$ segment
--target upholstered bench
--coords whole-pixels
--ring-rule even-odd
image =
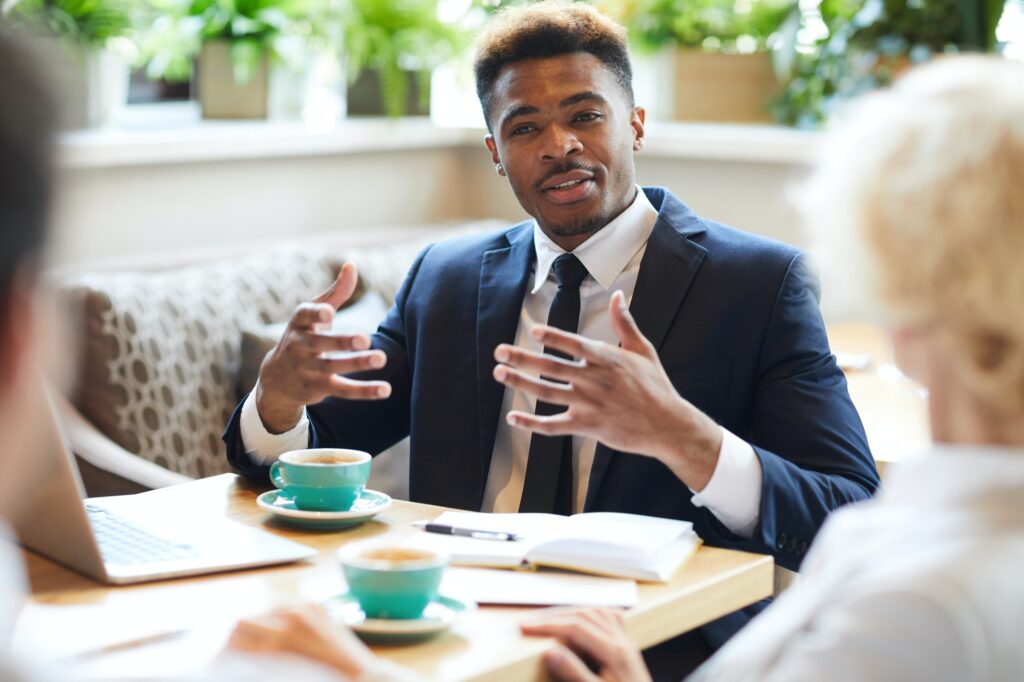
[[[505,223],[484,221],[458,225],[377,229],[227,250],[162,254],[53,271],[58,297],[65,307],[77,361],[76,381],[61,409],[68,440],[77,457],[88,494],[95,496],[136,492],[229,471],[220,435],[239,398],[251,389],[264,354],[275,342],[295,307],[328,287],[344,260],[354,261],[360,269],[360,287],[352,302],[338,313],[335,329],[372,332],[383,317],[415,256],[429,243],[462,233],[498,229]],[[407,496],[407,442],[376,458],[371,486],[401,497]]]

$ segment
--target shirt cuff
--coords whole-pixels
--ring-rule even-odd
[[[255,399],[256,386],[247,397],[243,404],[240,417],[240,427],[243,446],[255,462],[266,465],[276,461],[280,455],[288,451],[308,448],[309,422],[305,408],[298,423],[291,429],[280,434],[269,433],[265,427],[259,414]]]
[[[723,437],[717,464],[710,480],[703,490],[693,495],[692,502],[696,507],[706,507],[732,532],[741,537],[748,539],[752,538],[759,521],[759,514],[762,489],[762,468],[752,446],[729,431],[721,427]]]

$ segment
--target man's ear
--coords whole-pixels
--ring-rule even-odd
[[[645,123],[645,108],[637,106],[633,108],[630,124],[634,132],[633,151],[639,151],[644,147]]]
[[[494,163],[497,174],[504,177],[506,173],[502,165],[495,141],[493,135],[487,134],[484,139],[486,146],[491,153],[493,163]]]

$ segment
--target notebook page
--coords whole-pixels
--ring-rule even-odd
[[[569,518],[561,537],[592,542],[599,551],[607,554],[609,545],[619,549],[613,553],[630,556],[654,554],[676,540],[679,536],[692,530],[692,523],[673,519],[609,512],[597,512],[576,515]]]
[[[565,524],[566,517],[544,514],[493,514],[449,511],[440,515],[432,522],[463,528],[502,532],[511,532],[521,536],[521,541],[500,541],[447,535],[422,531],[414,534],[402,544],[407,547],[438,552],[450,555],[452,564],[474,566],[515,567],[522,564],[530,548],[549,539],[554,531]]]
[[[638,593],[635,581],[631,580],[598,577],[558,571],[541,570],[535,571],[516,571],[470,568],[450,567],[445,572],[440,589],[440,593],[468,599],[480,604],[504,605],[561,606],[589,606],[628,607],[635,606],[638,601]]]

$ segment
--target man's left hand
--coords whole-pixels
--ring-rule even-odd
[[[530,334],[546,348],[557,349],[576,360],[566,360],[506,344],[496,347],[494,378],[506,386],[523,391],[542,401],[568,407],[561,413],[546,417],[512,410],[506,417],[509,424],[545,435],[574,435],[593,438],[614,449],[654,457],[666,465],[692,490],[701,491],[714,473],[722,441],[721,429],[712,420],[676,392],[659,361],[656,350],[640,331],[626,306],[623,294],[617,291],[612,297],[609,310],[612,326],[621,343],[619,347],[539,324]]]

